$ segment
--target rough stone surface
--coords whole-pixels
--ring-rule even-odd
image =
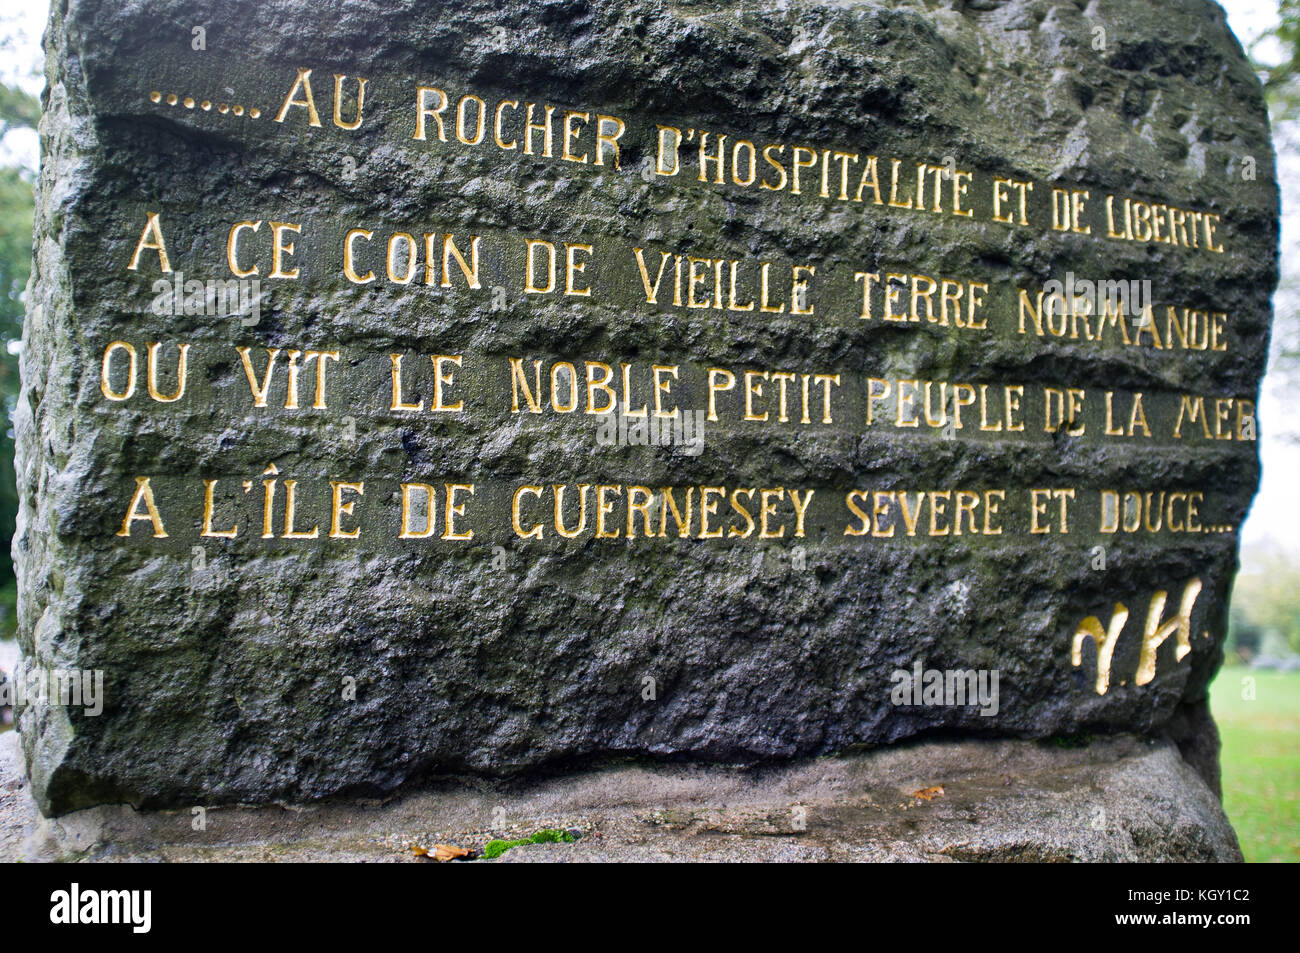
[[[1193,716],[1221,659],[1237,535],[1100,537],[1080,532],[884,543],[842,537],[843,519],[813,514],[803,570],[795,570],[789,543],[519,541],[510,535],[509,492],[524,482],[817,487],[827,502],[851,489],[976,487],[1203,488],[1214,494],[1205,519],[1239,526],[1259,479],[1254,443],[1108,443],[1030,427],[1025,440],[829,428],[713,428],[699,457],[662,447],[599,447],[581,414],[523,419],[509,412],[505,357],[829,370],[866,376],[1140,390],[1166,423],[1183,391],[1253,399],[1264,366],[1276,269],[1277,192],[1262,94],[1217,5],[1200,0],[791,3],[583,2],[388,4],[275,0],[69,0],[50,19],[36,250],[18,410],[20,641],[29,664],[105,671],[104,714],[33,704],[17,716],[37,802],[53,814],[113,801],[154,807],[376,795],[437,777],[506,775],[618,756],[754,764],[896,742],[928,732],[1042,738],[1091,730],[1157,735],[1173,719],[1192,727],[1181,743],[1213,779],[1212,723]],[[1065,273],[1152,279],[1156,299],[1229,312],[1232,350],[1171,355],[998,335],[906,333],[828,305],[818,320],[649,309],[628,261],[605,277],[626,292],[578,303],[490,302],[507,262],[488,260],[481,293],[347,283],[339,274],[338,239],[350,227],[581,240],[850,267],[857,263],[1033,287]],[[932,161],[1039,182],[1131,195],[1220,213],[1229,253],[1215,256],[991,224],[874,209],[645,178],[657,122]],[[204,477],[258,481],[272,461],[319,515],[326,479],[367,479],[366,508],[390,499],[400,480],[478,483],[473,543],[409,545],[378,521],[356,544],[205,540],[207,571],[194,569]],[[943,820],[917,855],[1228,856],[1231,838],[1206,797],[1194,811],[1156,780],[1194,787],[1176,752],[1165,744],[1105,770],[1117,787],[1041,790],[1035,804],[1100,805],[1133,816],[1134,832],[1054,843],[1010,819],[986,836],[950,799],[918,809]],[[628,117],[619,171],[410,140],[418,83]],[[273,287],[261,322],[147,314],[157,270],[125,271],[148,211],[161,209],[176,266],[199,278],[220,277],[228,227],[241,218],[307,222],[298,258],[306,280]],[[234,347],[337,347],[354,354],[323,415],[252,410]],[[196,371],[181,403],[107,402],[100,394],[100,356],[117,339],[193,342]],[[382,402],[390,352],[466,354],[465,379],[486,382],[462,418],[395,417]],[[999,670],[1000,711],[890,705],[891,672],[919,661],[938,669]],[[1148,599],[1201,579],[1188,658],[1165,642],[1151,684],[1133,684]],[[1115,654],[1110,692],[1094,693],[1095,652],[1072,667],[1069,640],[1080,619],[1108,616],[1118,600],[1134,614]],[[138,474],[150,474],[174,531],[167,540],[115,537]],[[371,76],[367,125],[355,135],[330,126],[329,75]],[[272,122],[299,66],[314,67],[323,129]],[[150,103],[149,90],[260,104],[258,121]],[[850,851],[791,838],[778,850]],[[682,384],[681,406],[704,407],[705,394]],[[192,51],[190,25],[206,25],[206,52]],[[1088,553],[1104,541],[1110,568],[1094,570]],[[716,820],[692,820],[672,837],[692,837]],[[358,701],[340,699],[343,677],[356,678]],[[1104,24],[1108,45],[1094,49],[1094,21]],[[1235,174],[1250,155],[1257,180]]]
[[[575,843],[517,846],[493,862],[1001,862],[1240,862],[1238,842],[1216,799],[1170,744],[1121,735],[1077,750],[1026,741],[921,743],[865,754],[824,759],[754,772],[715,767],[618,766],[525,785],[443,786],[378,805],[324,804],[306,808],[233,807],[208,811],[205,830],[195,831],[191,811],[136,811],[124,806],[85,809],[53,820],[41,817],[32,798],[12,735],[0,735],[0,861],[294,861],[413,862],[412,845],[454,844],[479,852],[489,840],[527,837],[539,829],[566,828],[581,832]],[[942,785],[944,792],[928,801],[912,796],[915,791]]]

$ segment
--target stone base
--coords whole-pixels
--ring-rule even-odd
[[[673,765],[616,765],[517,786],[444,784],[383,803],[328,803],[308,807],[208,808],[201,831],[192,810],[138,812],[125,806],[92,808],[51,820],[40,817],[23,772],[16,734],[0,734],[0,862],[20,860],[173,861],[410,861],[412,845],[452,844],[479,850],[489,839],[524,837],[541,828],[577,829],[583,833],[576,843],[515,847],[500,858],[509,862],[718,861],[1242,861],[1238,842],[1215,796],[1170,742],[1115,735],[1077,749],[1030,741],[938,741],[829,758],[761,771]]]

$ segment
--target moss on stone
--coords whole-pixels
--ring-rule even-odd
[[[482,855],[483,859],[495,859],[514,847],[532,844],[553,843],[572,843],[576,840],[575,836],[567,831],[556,829],[540,829],[528,838],[512,840],[494,839],[485,845]]]

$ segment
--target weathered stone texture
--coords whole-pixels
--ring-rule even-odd
[[[1217,5],[1199,0],[838,3],[494,2],[399,4],[278,0],[58,2],[50,22],[36,250],[16,421],[22,511],[16,540],[23,653],[40,666],[105,670],[104,715],[36,704],[18,714],[34,788],[49,813],[114,801],[156,806],[378,794],[431,775],[512,773],[611,755],[744,763],[810,756],[935,732],[1041,738],[1087,730],[1158,734],[1184,707],[1201,705],[1220,660],[1236,553],[1236,533],[1150,539],[1008,535],[889,544],[843,538],[840,525],[818,516],[806,542],[807,570],[792,569],[790,540],[744,548],[669,538],[649,544],[511,540],[508,492],[522,482],[813,487],[837,500],[853,487],[1158,487],[1213,489],[1221,522],[1240,525],[1259,479],[1254,443],[1105,442],[1058,433],[1020,441],[871,430],[710,428],[705,451],[597,446],[590,418],[510,415],[504,376],[457,420],[393,417],[381,401],[388,352],[467,354],[466,377],[513,356],[840,370],[849,375],[1140,390],[1165,421],[1183,391],[1252,398],[1265,365],[1277,242],[1277,191],[1262,92]],[[1172,355],[1011,336],[913,333],[862,321],[673,312],[646,308],[631,270],[624,293],[569,305],[438,294],[346,283],[329,244],[303,241],[304,282],[273,287],[261,324],[147,313],[154,273],[125,271],[148,210],[164,209],[171,254],[198,277],[215,276],[229,225],[241,218],[308,222],[320,227],[523,235],[894,268],[1032,287],[1065,274],[1151,278],[1156,298],[1230,313],[1233,349]],[[1222,216],[1223,256],[934,216],[647,180],[656,122],[957,164],[962,168],[1211,210]],[[481,483],[484,512],[471,545],[407,545],[378,530],[353,544],[267,545],[255,535],[208,549],[209,576],[191,567],[203,500],[197,477],[260,481],[269,463],[304,482],[367,478],[367,501],[388,499],[399,480]],[[629,117],[619,171],[410,140],[417,83]],[[339,376],[329,415],[295,416],[251,410],[234,347],[335,346],[380,360]],[[102,348],[119,337],[221,350],[178,405],[105,402],[99,392]],[[890,673],[919,659],[931,668],[1000,670],[1000,711],[890,705]],[[1176,662],[1172,638],[1160,649],[1155,681],[1135,686],[1140,627],[1152,592],[1169,590],[1171,609],[1191,577],[1202,579],[1190,656]],[[1095,653],[1071,666],[1070,635],[1085,616],[1107,617],[1118,600],[1133,611],[1106,695],[1093,691]],[[136,474],[153,474],[180,528],[166,540],[116,538]],[[370,76],[367,127],[353,136],[329,125],[330,73]],[[298,67],[314,66],[324,128],[272,121]],[[244,121],[150,103],[149,90],[260,104],[262,118]],[[1109,568],[1093,570],[1088,551],[1105,541]],[[206,26],[206,51],[192,51],[189,25]],[[341,700],[342,677],[357,679],[358,701]],[[682,406],[704,407],[705,394],[682,390]],[[1249,155],[1259,171],[1253,182],[1235,172]],[[506,548],[506,569],[489,569],[496,545]]]

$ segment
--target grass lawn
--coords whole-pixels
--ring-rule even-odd
[[[1282,673],[1236,667],[1223,668],[1211,687],[1211,708],[1222,738],[1221,761],[1225,810],[1238,835],[1247,862],[1300,861],[1300,672]]]

